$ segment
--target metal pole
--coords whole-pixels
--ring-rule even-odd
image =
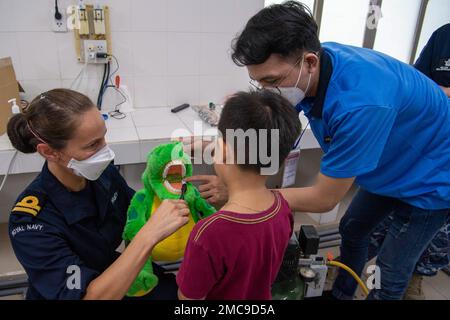
[[[421,3],[419,11],[418,17],[414,34],[413,45],[411,51],[410,58],[410,62],[409,60],[410,65],[413,65],[415,61],[417,49],[418,49],[418,44],[422,30],[425,15],[429,0],[422,0]]]
[[[330,235],[322,237],[320,237],[319,242],[319,243],[323,243],[336,240],[340,240],[341,239],[341,235],[339,234],[333,234],[335,235]]]
[[[320,35],[320,31],[322,16],[323,12],[324,0],[315,0],[314,3],[313,12],[313,16],[318,26],[317,34],[318,36]]]
[[[377,30],[377,20],[375,25],[373,26],[368,26],[368,21],[372,16],[375,12],[372,12],[373,7],[375,6],[380,8],[381,11],[382,0],[371,0],[369,4],[369,6],[367,16],[363,41],[363,47],[366,48],[373,49]]]
[[[335,240],[337,241],[324,242],[326,243],[319,244],[319,249],[323,249],[327,248],[336,247],[340,246],[341,242],[341,240]]]

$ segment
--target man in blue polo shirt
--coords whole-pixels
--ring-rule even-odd
[[[445,272],[449,273],[450,249],[450,220],[448,223],[441,228],[425,251],[422,253],[421,257],[417,263],[412,277],[406,290],[404,299],[421,300],[425,298],[422,288],[422,281],[424,276],[435,276],[441,268]],[[450,97],[450,24],[446,24],[435,31],[432,35],[421,53],[414,66],[428,77],[437,83],[448,97]],[[390,214],[382,223],[380,223],[372,234],[369,249],[369,258],[376,256],[389,229],[392,218]]]
[[[324,152],[317,181],[312,187],[284,189],[283,194],[294,210],[309,212],[327,212],[337,205],[355,182],[360,188],[340,223],[340,230],[342,237],[341,260],[360,275],[366,262],[370,236],[375,227],[389,214],[393,212],[393,222],[379,252],[377,263],[381,271],[381,288],[371,291],[369,299],[401,299],[415,266],[421,254],[450,215],[450,101],[437,84],[412,67],[376,51],[333,43],[320,44],[317,34],[317,26],[309,10],[298,2],[289,1],[283,4],[267,7],[251,18],[233,45],[233,59],[238,65],[246,66],[253,83],[259,88],[270,88],[279,92],[308,117],[313,132]],[[341,272],[334,283],[333,296],[340,299],[352,299],[357,283],[345,272]]]

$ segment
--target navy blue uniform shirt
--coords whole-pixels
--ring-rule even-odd
[[[122,234],[126,219],[127,210],[134,192],[126,183],[116,168],[111,164],[96,181],[88,181],[85,189],[79,192],[70,192],[56,179],[45,164],[42,171],[18,198],[10,216],[9,225],[9,233],[13,249],[29,278],[29,288],[26,299],[81,299],[85,294],[89,283],[109,267],[120,254],[115,251],[122,241]]]
[[[415,64],[415,67],[430,78],[435,81],[439,86],[450,87],[450,24],[446,24],[435,31],[432,35],[424,48]]]

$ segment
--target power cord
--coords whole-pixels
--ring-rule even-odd
[[[82,68],[79,72],[75,79],[72,82],[69,88],[73,90],[74,90],[78,87],[75,87],[75,85],[80,78],[80,76],[82,80],[83,79],[87,69],[88,64],[86,59],[83,67]]]
[[[115,62],[116,67],[111,74],[111,65],[109,61],[105,66],[104,73],[103,72],[102,82],[99,93],[97,103],[100,110],[102,106],[103,97],[105,93],[107,88],[112,88],[118,93],[122,96],[123,100],[116,105],[113,111],[108,112],[108,115],[116,119],[124,119],[126,116],[126,114],[120,111],[120,106],[125,103],[128,99],[127,98],[120,89],[118,84],[114,85],[112,78],[118,71],[120,69],[120,65],[118,59],[114,55],[110,54],[109,56],[113,58]]]
[[[6,172],[2,180],[2,183],[0,185],[0,192],[1,192],[4,186],[8,176],[10,172],[15,159],[19,151],[15,150],[13,155],[10,161]]]

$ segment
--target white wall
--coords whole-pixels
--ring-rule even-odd
[[[236,90],[248,88],[248,77],[245,69],[236,67],[230,59],[230,43],[235,34],[242,29],[246,20],[264,6],[264,0],[85,0],[87,4],[98,4],[108,5],[111,11],[112,47],[113,54],[119,59],[122,82],[130,87],[136,107],[163,106],[179,104],[185,102],[193,104],[211,101],[219,102],[226,95]],[[52,33],[50,26],[50,16],[55,0],[0,0],[0,57],[12,56],[18,79],[26,90],[28,100],[43,91],[58,87],[69,87],[83,65],[77,62],[74,48],[73,33]],[[90,65],[85,79],[79,89],[96,101],[103,66]],[[61,9],[78,2],[72,0],[59,0]]]

